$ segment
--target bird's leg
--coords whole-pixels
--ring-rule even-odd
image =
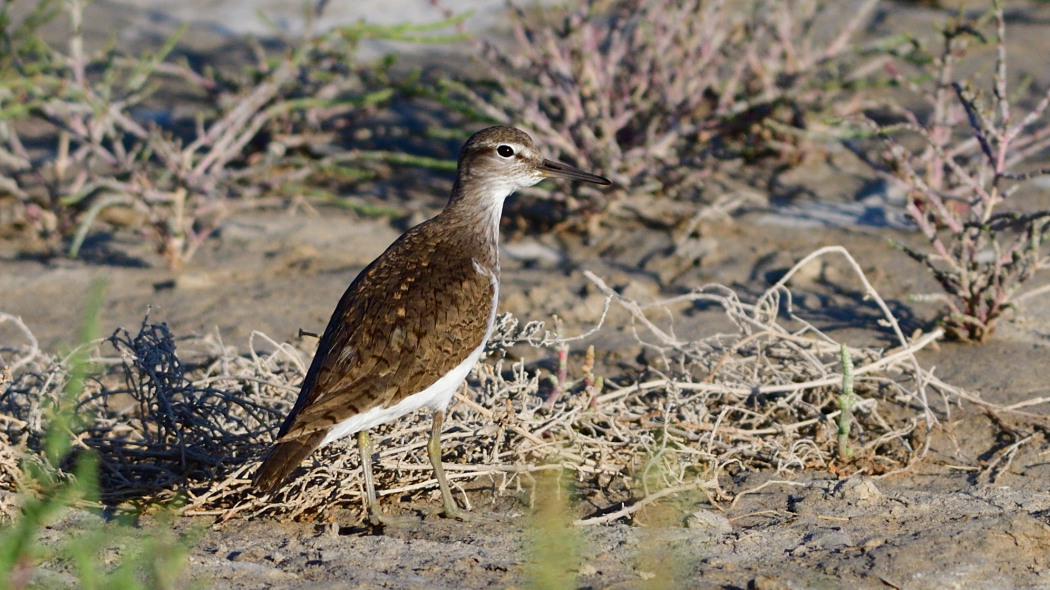
[[[400,524],[406,523],[413,519],[386,516],[381,513],[378,506],[372,471],[372,460],[373,444],[371,438],[366,430],[358,432],[357,439],[361,457],[361,462],[366,490],[366,510],[369,521],[374,526]]]
[[[427,445],[428,455],[433,467],[443,498],[443,514],[447,517],[465,521],[472,521],[483,522],[489,520],[483,517],[465,512],[459,509],[452,496],[444,471],[441,460],[440,437],[444,415],[444,411],[434,411],[432,433]]]

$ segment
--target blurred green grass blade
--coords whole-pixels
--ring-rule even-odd
[[[75,410],[77,400],[84,388],[84,383],[92,368],[89,356],[90,344],[99,334],[99,318],[107,284],[102,277],[96,277],[91,283],[86,294],[85,305],[77,332],[77,345],[66,360],[69,371],[69,378],[62,397],[51,409],[51,419],[44,445],[45,455],[50,464],[57,467],[69,451],[71,446],[71,438],[77,417]]]
[[[400,41],[418,43],[434,43],[438,44],[463,41],[469,39],[469,35],[465,34],[439,35],[420,35],[423,33],[457,26],[474,14],[472,10],[465,13],[430,23],[416,24],[377,25],[360,22],[337,29],[340,35],[349,40],[356,42],[366,39],[373,40]]]
[[[577,578],[581,557],[582,539],[578,530],[574,528],[569,499],[572,489],[570,471],[546,470],[536,474],[535,509],[526,532],[527,543],[526,568],[527,587],[537,590],[566,589],[577,587]],[[568,483],[563,482],[564,475],[568,475]]]
[[[88,352],[91,342],[98,334],[99,317],[105,292],[105,280],[98,276],[89,287],[77,334],[79,343],[65,361],[69,371],[69,379],[60,398],[49,408],[48,427],[44,442],[44,463],[28,459],[23,462],[28,488],[40,494],[26,500],[21,516],[9,527],[0,532],[0,587],[6,587],[17,569],[31,567],[36,551],[34,546],[37,533],[47,520],[58,512],[80,501],[97,499],[98,493],[97,463],[91,454],[83,454],[77,457],[73,477],[63,476],[59,470],[63,462],[68,459],[76,416],[76,402],[91,368]]]

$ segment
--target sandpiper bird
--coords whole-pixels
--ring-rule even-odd
[[[514,128],[498,126],[485,129],[470,137],[460,152],[456,179],[447,205],[437,216],[409,230],[357,276],[343,295],[321,339],[295,405],[280,429],[276,442],[254,476],[254,486],[265,492],[274,491],[313,450],[356,433],[365,483],[368,518],[374,524],[391,521],[378,510],[371,466],[373,447],[367,430],[425,407],[433,410],[433,426],[427,449],[443,498],[445,516],[465,519],[453,499],[441,464],[440,436],[445,409],[482,353],[495,321],[499,287],[498,232],[503,203],[515,190],[535,184],[546,177],[561,177],[608,186],[608,179],[542,157],[528,134]]]

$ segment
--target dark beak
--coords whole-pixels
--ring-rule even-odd
[[[611,185],[610,181],[603,177],[583,171],[572,166],[562,163],[546,159],[544,159],[538,168],[544,176],[551,177],[558,177],[588,182],[600,185]]]

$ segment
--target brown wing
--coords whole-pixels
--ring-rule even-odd
[[[356,278],[343,296],[323,336],[293,412],[281,429],[280,440],[299,439],[327,429],[354,415],[378,407],[388,407],[428,387],[461,362],[483,342],[496,289],[488,275],[479,273],[472,257],[463,256],[453,236],[432,236],[427,222],[405,234]],[[411,249],[414,262],[409,263],[403,254]]]

